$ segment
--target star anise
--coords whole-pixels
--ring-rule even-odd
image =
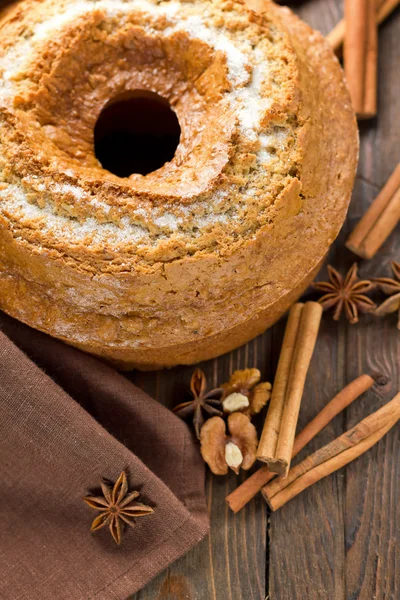
[[[319,302],[325,310],[335,307],[333,318],[338,321],[343,311],[351,324],[357,323],[359,312],[371,312],[376,308],[376,304],[368,297],[364,294],[374,288],[374,284],[368,280],[359,280],[357,274],[357,263],[354,263],[348,272],[345,278],[333,267],[328,266],[329,282],[314,282],[313,287],[317,290],[325,293],[319,300]]]
[[[185,418],[193,414],[193,423],[197,438],[200,439],[200,430],[205,421],[204,412],[211,416],[221,416],[223,412],[214,407],[221,406],[220,397],[222,394],[222,388],[217,388],[207,392],[207,381],[203,372],[197,367],[191,379],[190,388],[193,395],[193,399],[187,402],[181,403],[172,410],[180,417]]]
[[[400,329],[400,263],[393,261],[392,264],[392,269],[396,279],[388,278],[389,277],[375,278],[373,280],[384,293],[390,297],[385,301],[374,311],[377,316],[383,316],[398,311],[398,329]]]
[[[104,496],[88,496],[83,499],[90,507],[100,512],[100,515],[95,518],[91,527],[92,532],[97,531],[108,525],[111,534],[115,542],[120,546],[123,532],[124,524],[134,527],[136,518],[146,516],[154,512],[152,508],[136,501],[140,493],[136,491],[128,492],[128,485],[126,473],[123,471],[113,487],[108,480],[103,479],[100,485]]]

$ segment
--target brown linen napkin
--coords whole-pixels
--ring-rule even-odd
[[[187,426],[169,411],[137,388],[122,375],[96,359],[33,330],[0,313],[0,436],[0,471],[2,496],[0,507],[0,599],[5,600],[122,600],[142,587],[152,578],[203,538],[208,530],[204,491],[204,467],[194,440]],[[135,529],[128,528],[118,548],[106,528],[92,534],[88,530],[96,513],[83,502],[82,497],[98,486],[102,477],[115,481],[123,469],[127,470],[130,489],[139,489],[142,502],[154,507],[154,514],[138,520]]]

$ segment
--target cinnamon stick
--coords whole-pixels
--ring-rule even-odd
[[[345,34],[345,20],[342,18],[326,37],[332,48],[337,55],[340,56]],[[395,9],[400,4],[400,0],[380,0],[378,4],[377,19],[378,25],[382,23]]]
[[[330,421],[374,384],[374,379],[365,373],[350,383],[329,402],[324,408],[305,428],[295,439],[293,448],[292,459],[323,429],[327,426]],[[238,513],[276,474],[269,470],[267,466],[263,466],[226,497],[226,501],[233,512]]]
[[[275,455],[281,425],[284,403],[297,339],[299,330],[301,317],[304,306],[302,303],[296,303],[290,310],[281,350],[268,411],[258,450],[257,458],[267,461]]]
[[[377,115],[377,82],[378,60],[378,34],[377,11],[377,0],[368,0],[367,4],[368,8],[367,43],[365,63],[364,99],[363,111],[364,115],[358,114],[358,118],[369,118]]]
[[[298,454],[315,436],[319,432],[326,427],[326,425],[332,421],[335,416],[341,412],[363,393],[372,387],[375,381],[371,376],[364,374],[351,382],[328,403],[322,410],[297,436],[293,448],[294,456]]]
[[[347,240],[346,245],[350,250],[359,256],[366,259],[372,258],[394,229],[400,218],[400,163],[399,163],[386,184]]]
[[[342,46],[344,38],[345,32],[345,20],[341,19],[331,31],[326,35],[326,39],[329,43],[336,54],[340,57],[342,50]]]
[[[393,399],[380,409],[364,419],[354,427],[292,468],[287,478],[277,478],[265,487],[262,491],[264,497],[272,510],[276,510],[307,488],[316,482],[344,466],[358,457],[380,440],[400,419],[400,391]]]
[[[308,302],[304,305],[298,303],[291,308],[283,343],[269,408],[257,454],[257,459],[267,463],[270,470],[281,475],[286,475],[289,469],[298,417],[306,377],[315,345],[322,316],[322,308],[320,304],[313,302]]]
[[[346,78],[354,110],[360,119],[372,118],[376,113],[376,90],[377,68],[377,9],[376,0],[345,0],[345,18],[346,24],[344,42],[344,66]]]

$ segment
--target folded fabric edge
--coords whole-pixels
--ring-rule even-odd
[[[189,513],[190,501],[184,505],[159,478],[142,462],[143,469],[165,489],[165,493],[171,496],[181,507],[183,520],[178,527],[171,530],[161,542],[153,545],[147,552],[145,556],[141,556],[130,568],[97,592],[92,591],[89,597],[97,600],[103,598],[109,600],[111,591],[122,599],[139,590],[158,574],[205,537],[209,530],[207,513],[202,511],[197,501],[197,509]],[[4,359],[7,354],[9,358],[27,361],[30,372],[36,371],[44,381],[61,395],[66,402],[74,404],[75,410],[81,411],[92,422],[92,426],[101,431],[102,437],[106,436],[115,447],[120,449],[122,458],[127,453],[132,454],[125,446],[110,434],[88,413],[63,390],[5,335],[0,331],[0,338],[3,338],[0,348],[0,352]],[[158,555],[153,555],[151,561],[145,559],[156,550]],[[130,572],[136,581],[133,585],[130,581]]]
[[[159,546],[157,543],[157,551],[159,555],[156,562],[153,557],[151,561],[147,558],[154,550],[154,548],[149,549],[148,553],[139,560],[134,563],[130,569],[111,582],[104,588],[88,598],[88,600],[110,600],[110,593],[123,600],[137,592],[150,583],[156,576],[160,574],[177,560],[182,557],[191,549],[203,540],[209,534],[209,524],[207,518],[203,524],[193,517],[190,517],[184,521],[163,540]],[[140,582],[133,588],[129,581],[129,574],[134,571],[137,578],[137,571],[140,570]]]

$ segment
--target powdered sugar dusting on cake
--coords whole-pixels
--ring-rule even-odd
[[[263,147],[273,147],[276,149],[283,149],[288,141],[288,130],[283,127],[274,126],[273,130],[267,133],[260,133],[259,138],[260,142]]]
[[[72,194],[76,200],[81,200],[87,195],[84,190],[74,185],[65,183],[57,183],[52,186],[52,191],[56,194]]]
[[[255,61],[253,65],[251,80],[247,87],[234,91],[234,102],[239,102],[239,120],[242,133],[251,140],[255,141],[260,133],[258,133],[262,116],[270,105],[270,100],[262,95],[262,88],[267,72],[267,62],[260,51],[257,48],[254,52]]]
[[[171,231],[173,231],[177,230],[178,226],[179,220],[176,216],[171,213],[165,213],[160,216],[156,216],[153,221],[155,225],[160,227],[163,228],[167,228]]]
[[[273,161],[275,149],[284,149],[287,142],[287,131],[282,127],[263,132],[261,128],[263,117],[271,104],[266,91],[270,65],[264,51],[257,47],[253,47],[247,39],[234,36],[225,26],[217,27],[206,21],[206,9],[200,14],[193,14],[194,9],[192,3],[181,3],[176,0],[158,3],[147,0],[83,0],[79,2],[70,2],[63,12],[53,14],[42,22],[32,25],[32,35],[8,50],[0,59],[0,107],[3,102],[10,111],[19,75],[23,73],[35,51],[39,52],[46,42],[56,36],[56,32],[77,21],[81,17],[93,11],[103,11],[106,18],[118,18],[123,23],[128,22],[127,15],[132,12],[144,12],[143,28],[147,34],[168,37],[182,31],[187,33],[192,39],[199,39],[215,50],[223,53],[226,58],[227,75],[232,87],[225,94],[232,111],[237,115],[238,132],[244,139],[261,146],[257,153],[257,163],[267,165]],[[22,223],[43,221],[43,227],[54,235],[91,244],[100,241],[113,244],[144,241],[156,244],[170,235],[191,231],[190,226],[185,229],[186,219],[194,219],[199,230],[215,225],[223,225],[238,218],[243,206],[229,206],[229,190],[214,189],[206,198],[193,197],[189,205],[175,205],[173,214],[163,204],[154,209],[148,202],[132,211],[129,217],[119,215],[118,208],[112,204],[112,216],[110,205],[84,190],[78,183],[44,183],[32,178],[31,182],[26,177],[23,184],[43,194],[39,207],[28,195],[10,184],[0,195],[1,202],[0,210],[17,213]],[[78,221],[74,214],[63,214],[61,207],[67,213],[74,204],[85,205],[96,217]],[[256,197],[244,185],[242,192],[243,200]],[[73,169],[64,172],[72,181],[80,175]],[[166,17],[164,28],[156,28],[157,19],[161,16]],[[149,235],[150,223],[152,231],[156,238]],[[228,203],[228,214],[222,213]],[[232,197],[236,196],[237,190],[233,190]]]
[[[230,40],[224,32],[215,28],[205,25],[204,20],[198,15],[194,15],[182,20],[173,27],[167,29],[164,34],[169,35],[177,31],[186,31],[192,38],[196,38],[205,42],[216,50],[222,51],[226,55],[228,70],[228,77],[235,86],[245,83],[249,78],[249,74],[247,70],[250,56],[239,49],[232,40]],[[246,43],[246,49],[250,52],[250,44]]]
[[[39,224],[43,232],[52,238],[67,239],[71,244],[79,242],[89,245],[101,243],[106,238],[111,245],[137,243],[149,234],[142,226],[132,225],[128,219],[122,219],[121,226],[110,223],[99,224],[95,218],[89,217],[81,222],[55,213],[53,209],[48,205],[41,209],[37,205],[29,203],[23,191],[17,185],[9,184],[6,189],[0,191],[0,212],[11,212],[18,217],[18,227],[29,227],[31,223]]]
[[[251,140],[256,139],[261,113],[269,106],[266,100],[260,100],[263,75],[266,65],[265,57],[256,47],[254,51],[248,41],[235,42],[223,28],[216,28],[204,23],[203,18],[198,15],[185,16],[182,4],[174,0],[157,4],[148,0],[136,0],[132,2],[125,2],[121,0],[84,1],[70,4],[64,12],[55,14],[41,23],[34,25],[33,34],[28,41],[23,42],[19,54],[12,53],[7,61],[7,55],[0,60],[0,67],[4,68],[3,81],[9,81],[18,76],[18,71],[29,63],[31,52],[35,45],[53,37],[55,32],[72,23],[92,10],[104,10],[108,16],[113,17],[136,11],[145,11],[154,16],[166,15],[174,23],[159,34],[169,36],[178,31],[186,31],[193,38],[200,39],[217,51],[223,52],[227,59],[228,76],[233,85],[231,95],[231,104],[237,109],[242,133]],[[150,24],[144,21],[143,25],[149,33],[155,33]],[[9,85],[7,90],[3,90],[3,95],[10,95],[11,89]],[[0,82],[0,99],[2,86]]]
[[[82,1],[78,3],[70,5],[66,11],[60,12],[40,23],[35,25],[34,33],[31,39],[32,43],[40,42],[54,35],[54,31],[59,31],[66,25],[72,22],[86,13],[92,11],[94,7],[94,3],[87,1]]]

